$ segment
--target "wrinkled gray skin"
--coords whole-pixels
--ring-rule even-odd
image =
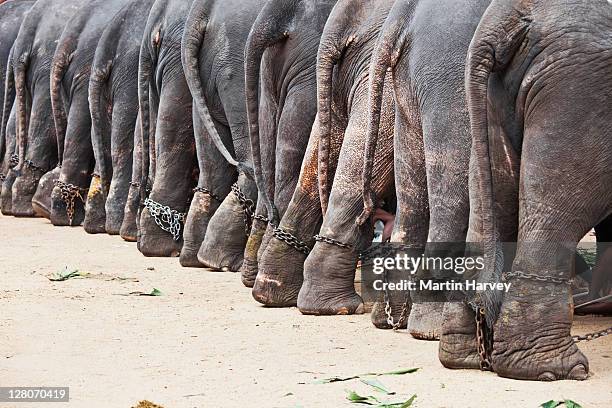
[[[67,4],[60,0],[38,0],[32,7],[24,19],[14,44],[12,61],[15,83],[16,100],[15,115],[17,134],[17,144],[19,151],[19,165],[10,172],[2,187],[2,201],[5,208],[10,200],[13,216],[34,216],[33,199],[38,188],[39,199],[35,198],[34,203],[40,202],[42,208],[50,208],[51,181],[57,171],[47,173],[50,169],[54,169],[57,163],[57,139],[52,114],[50,95],[50,78],[51,62],[58,39],[66,23],[85,0],[77,0]]]
[[[30,9],[35,2],[31,1],[14,0],[1,4],[0,9],[0,31],[2,35],[0,39],[0,187],[4,182],[11,166],[10,159],[16,152],[14,100],[15,100],[14,79],[11,50],[26,12]],[[0,209],[4,215],[11,215],[10,196],[6,207],[0,204]]]
[[[266,304],[276,306],[298,305],[303,313],[322,314],[342,314],[363,312],[362,300],[355,292],[353,283],[358,251],[371,240],[372,230],[367,227],[356,228],[354,220],[361,210],[360,183],[365,126],[367,94],[367,69],[375,39],[392,1],[338,1],[328,18],[319,46],[317,67],[318,109],[296,189],[279,226],[311,247],[322,221],[321,203],[318,186],[320,142],[323,138],[329,154],[324,154],[327,171],[333,175],[337,164],[337,171],[328,212],[322,228],[322,234],[348,243],[355,249],[346,249],[318,242],[308,257],[273,237],[268,244],[262,258],[262,269],[268,252],[273,263],[280,266],[266,271]],[[390,91],[388,92],[383,116],[388,119],[381,128],[381,146],[376,169],[380,175],[377,192],[384,197],[383,190],[392,192],[392,152],[391,145],[393,109]]]
[[[98,43],[93,61],[89,86],[89,100],[92,123],[91,134],[96,167],[95,172],[100,177],[93,177],[88,194],[84,224],[85,230],[90,233],[105,232],[115,235],[119,233],[123,222],[124,212],[132,178],[132,166],[134,134],[138,111],[138,64],[141,41],[148,15],[154,0],[131,0],[116,14],[104,30]]]
[[[498,278],[501,271],[493,267],[503,263],[491,255],[498,247],[498,225],[514,224],[518,230],[516,255],[510,269],[545,277],[570,278],[574,251],[577,243],[586,233],[612,213],[612,117],[610,113],[612,98],[612,7],[607,1],[545,0],[494,0],[482,18],[469,50],[466,75],[466,86],[473,138],[472,157],[474,168],[470,175],[470,196],[472,203],[468,240],[484,243],[488,259],[483,279]],[[484,297],[488,322],[494,322],[493,369],[499,376],[533,380],[587,379],[588,361],[571,339],[572,307],[569,284],[511,278],[512,286],[500,305],[493,297]],[[499,210],[497,190],[504,183],[516,186],[513,208],[519,217],[509,219]],[[504,143],[514,148],[504,156],[497,154],[494,146]]]
[[[189,206],[189,199],[197,178],[197,166],[192,115],[192,98],[187,85],[181,62],[181,39],[188,12],[191,4],[191,0],[157,0],[151,9],[142,39],[139,64],[138,85],[142,139],[142,174],[140,184],[141,206],[146,196],[158,203],[180,213],[186,213]],[[175,241],[170,233],[161,229],[156,223],[148,208],[141,208],[138,227],[138,249],[146,256],[178,256],[182,246],[182,237]]]
[[[200,178],[198,186],[209,190],[224,201],[221,203],[209,193],[196,193],[189,212],[184,235],[185,245],[181,253],[181,264],[185,266],[205,266],[216,269],[238,270],[242,263],[244,250],[248,235],[243,208],[238,202],[236,194],[228,194],[232,183],[237,180],[237,184],[248,200],[255,202],[257,198],[255,182],[246,173],[252,173],[251,156],[248,134],[245,100],[244,71],[242,56],[251,26],[264,4],[265,0],[195,0],[190,11],[182,41],[182,57],[186,78],[194,100],[194,114],[196,125],[200,127],[197,138]],[[237,177],[235,167],[239,170]]]
[[[268,222],[255,218],[246,248],[242,268],[242,282],[248,287],[252,287],[258,272],[258,264],[276,226],[284,214],[297,184],[299,172],[317,110],[316,93],[316,56],[321,35],[328,16],[337,0],[274,0],[268,2],[257,18],[250,32],[245,51],[246,92],[251,146],[255,176],[257,182],[259,199],[256,214],[267,218]],[[265,287],[263,292],[258,288],[253,293],[257,300],[261,294],[265,305]],[[282,265],[271,262],[268,267],[277,268]],[[264,271],[261,281],[267,282]],[[261,99],[258,93],[261,85]],[[268,260],[273,260],[270,253]]]
[[[142,175],[142,170],[141,166],[142,160],[142,127],[139,115],[138,114],[133,136],[132,172],[128,195],[124,209],[124,215],[120,231],[121,238],[129,242],[136,242],[138,233],[138,222],[140,198],[140,183]]]
[[[61,35],[53,58],[51,72],[51,101],[57,136],[58,152],[60,172],[59,181],[78,187],[80,197],[73,197],[74,215],[71,220],[67,213],[68,202],[62,198],[59,186],[55,186],[51,195],[50,219],[55,226],[79,225],[83,222],[85,215],[85,202],[94,166],[94,159],[91,141],[91,116],[89,106],[89,81],[96,47],[104,30],[115,15],[125,3],[125,0],[92,0],[80,9],[68,22]],[[92,208],[94,220],[103,217],[104,208]],[[87,230],[91,232],[96,231],[95,221],[89,223]],[[92,196],[97,192],[93,189]]]
[[[389,14],[374,53],[370,76],[371,96],[369,141],[366,147],[366,164],[364,168],[364,213],[360,218],[360,222],[365,220],[374,207],[370,185],[372,178],[372,159],[375,146],[383,82],[389,68],[393,74],[393,85],[397,105],[395,137],[395,183],[397,187],[398,209],[391,241],[427,250],[426,243],[465,243],[469,216],[468,178],[471,137],[464,86],[465,57],[473,33],[490,0],[420,0],[414,1],[398,0]],[[412,308],[408,321],[408,330],[414,338],[430,340],[439,338],[442,327],[442,315],[445,299],[442,293],[411,292]],[[376,303],[372,315],[374,326],[389,329],[383,303]],[[402,294],[391,298],[393,313],[398,319],[406,295]],[[389,281],[406,277],[389,276]],[[439,47],[432,47],[432,44],[445,44]]]

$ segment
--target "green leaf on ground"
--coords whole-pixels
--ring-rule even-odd
[[[389,375],[402,375],[415,372],[420,368],[410,368],[408,369],[402,369],[388,372],[378,373],[373,372],[367,373],[346,377],[341,377],[337,376],[323,379],[317,381],[314,383],[322,384],[343,381],[347,381],[364,377],[371,377]]]
[[[364,397],[351,390],[346,390],[347,394],[346,399],[350,401],[352,403],[358,403],[368,405],[374,405],[379,403],[379,402],[375,397],[371,396]]]
[[[402,408],[406,408],[410,407],[418,395],[414,394],[406,401],[399,407]]]
[[[346,399],[352,403],[361,404],[372,406],[376,408],[406,408],[410,407],[416,398],[416,394],[412,395],[407,401],[393,402],[381,401],[375,397],[370,395],[368,396],[363,396],[358,394],[354,391],[350,390],[345,390],[347,393]]]
[[[583,407],[579,404],[571,400],[567,399],[563,400],[558,400],[560,401],[550,400],[541,404],[540,407],[545,408],[555,408],[563,405],[567,408],[581,408]]]
[[[152,296],[161,296],[163,293],[159,290],[157,288],[153,288],[153,290],[147,295]]]
[[[65,266],[64,269],[49,277],[47,278],[51,281],[65,281],[69,279],[78,277],[82,277],[87,275],[87,273],[82,273],[77,269],[71,269],[70,270],[68,266]]]
[[[379,380],[375,379],[363,379],[363,378],[359,380],[364,384],[368,385],[378,391],[385,394],[390,395],[394,395],[395,393],[388,390]]]

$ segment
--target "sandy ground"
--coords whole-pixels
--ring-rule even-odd
[[[357,380],[327,384],[315,383],[320,378],[419,367],[412,375],[377,377],[386,387],[399,393],[390,400],[398,401],[417,393],[415,407],[535,407],[550,399],[571,399],[587,407],[609,407],[612,400],[612,335],[579,346],[590,359],[591,377],[585,382],[562,381],[551,383],[525,382],[503,379],[490,372],[446,370],[437,361],[437,342],[414,341],[407,333],[375,330],[367,315],[330,317],[303,316],[295,309],[270,309],[259,306],[241,284],[238,274],[181,268],[177,259],[154,259],[141,256],[135,245],[107,235],[90,236],[80,228],[55,228],[43,219],[18,219],[0,216],[0,386],[70,386],[71,402],[52,406],[91,407],[131,407],[144,398],[166,407],[336,407],[355,405],[345,401],[346,389],[376,395],[368,386]],[[574,333],[579,334],[612,325],[612,318],[585,317],[576,319]],[[94,274],[93,278],[51,282],[45,277],[68,266]],[[149,292],[155,287],[164,293],[160,297],[120,296],[133,291]],[[20,403],[16,407],[49,405]]]

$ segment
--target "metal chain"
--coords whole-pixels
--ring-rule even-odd
[[[64,182],[60,180],[54,180],[54,185],[60,189],[61,199],[65,202],[66,206],[66,213],[68,217],[70,226],[72,224],[74,216],[74,199],[78,197],[84,204],[85,200],[80,192],[86,192],[89,190],[86,188],[82,188],[72,184]]]
[[[486,324],[485,313],[483,307],[477,307],[475,311],[476,330],[477,350],[479,357],[479,361],[480,369],[484,371],[492,371],[491,354],[493,346],[493,334]]]
[[[27,158],[24,162],[25,166],[33,170],[34,171],[38,171],[42,173],[46,172],[45,171],[44,169],[40,167],[35,165],[31,160],[27,160]]]
[[[241,190],[237,183],[234,183],[231,187],[231,191],[235,194],[240,204],[243,209],[245,226],[245,235],[249,236],[251,230],[255,206],[254,202],[245,195]]]
[[[392,328],[395,331],[399,330],[408,317],[409,312],[409,308],[410,298],[409,293],[406,293],[406,297],[404,302],[402,306],[401,312],[399,318],[396,323],[392,314],[392,310],[390,302],[390,298],[388,288],[388,284],[387,272],[386,268],[383,272],[384,295],[385,311],[387,322]]]
[[[147,209],[160,229],[170,233],[173,237],[174,241],[178,241],[180,238],[181,229],[187,213],[182,213],[172,209],[168,206],[163,205],[149,198],[145,198],[144,205]]]
[[[257,220],[261,221],[265,223],[268,223],[269,221],[268,217],[261,215],[257,214],[252,216],[253,220]]]
[[[0,183],[4,182],[6,179],[6,175],[2,173],[0,173]]]
[[[273,231],[273,237],[285,243],[289,246],[306,255],[310,253],[311,249],[309,245],[299,239],[295,236],[289,232],[285,230],[280,227],[276,227]]]
[[[573,279],[558,278],[551,276],[542,276],[534,274],[527,273],[520,271],[516,271],[514,272],[507,272],[503,273],[502,278],[506,281],[513,278],[525,279],[532,280],[540,282],[548,282],[560,284],[566,284],[570,285],[573,283]]]
[[[610,327],[599,331],[588,333],[584,335],[576,335],[572,336],[572,338],[576,344],[577,343],[583,341],[589,341],[602,337],[612,334],[612,327]]]
[[[19,156],[15,154],[10,155],[9,164],[12,167],[14,167],[18,165],[19,163]]]
[[[219,196],[215,194],[210,190],[206,188],[202,187],[195,187],[193,190],[194,193],[198,192],[206,194],[215,200],[220,203],[223,202],[223,199]]]
[[[351,246],[347,244],[340,241],[336,240],[335,239],[320,235],[315,235],[314,237],[315,241],[322,242],[323,242],[343,248],[352,248]]]

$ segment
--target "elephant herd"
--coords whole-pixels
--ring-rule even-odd
[[[599,243],[612,241],[612,1],[603,0],[9,0],[0,5],[0,78],[3,82],[0,148],[1,211],[4,215],[45,217],[58,226],[82,225],[88,233],[118,234],[148,256],[180,256],[180,265],[237,271],[257,302],[273,307],[297,306],[303,314],[326,315],[364,313],[364,304],[353,285],[359,258],[372,242],[375,221],[384,222],[384,239],[424,251],[432,243],[482,242],[486,256],[482,279],[511,282],[511,289],[501,297],[486,293],[447,303],[443,293],[411,293],[410,306],[404,293],[393,293],[373,305],[372,320],[377,328],[406,327],[415,339],[440,340],[439,359],[448,368],[487,368],[504,377],[539,380],[586,379],[589,363],[571,339],[572,307],[570,283],[574,267],[573,247],[593,227]],[[499,247],[506,242],[517,243],[513,257],[501,257]]]

